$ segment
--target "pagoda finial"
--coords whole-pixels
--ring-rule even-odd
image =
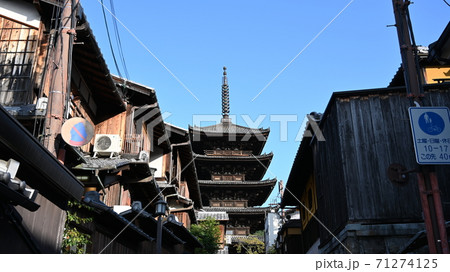
[[[222,94],[222,114],[224,119],[227,119],[229,115],[230,106],[229,103],[229,90],[227,76],[226,67],[223,67],[223,75]]]

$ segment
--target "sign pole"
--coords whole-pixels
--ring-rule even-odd
[[[425,183],[424,175],[422,171],[420,171],[417,173],[419,192],[422,206],[423,210],[423,214],[426,232],[429,250],[430,255],[431,254],[436,254],[437,252],[437,248],[436,243],[435,234],[433,230],[433,226],[431,216],[430,208],[428,199],[428,195]]]
[[[448,243],[445,222],[436,173],[425,166],[420,168],[420,172],[417,173],[418,183],[426,228],[429,248],[430,253],[449,253]],[[402,66],[404,73],[405,83],[407,91],[407,95],[423,106],[422,96],[424,96],[422,88],[422,80],[419,67],[417,54],[408,7],[411,2],[408,0],[392,0],[402,60]],[[448,164],[450,152],[444,151],[438,154],[436,148],[450,148],[450,143],[445,142],[440,145],[429,144],[420,147],[427,147],[430,152],[423,152],[425,149],[419,150],[419,144],[416,138],[413,123],[411,120],[415,151],[418,164],[431,164],[439,158],[441,164]],[[429,140],[438,138],[436,137],[428,137]]]
[[[436,211],[436,214],[438,226],[440,234],[441,245],[442,249],[442,253],[446,254],[450,254],[449,248],[445,223],[445,221],[440,194],[437,177],[435,172],[433,171],[429,173],[432,193],[434,200],[434,207]]]

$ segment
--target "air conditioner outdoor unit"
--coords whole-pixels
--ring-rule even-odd
[[[114,155],[118,155],[121,151],[121,139],[119,135],[115,134],[97,134],[95,138],[94,149],[94,157],[97,157],[97,155],[108,156],[113,157]]]

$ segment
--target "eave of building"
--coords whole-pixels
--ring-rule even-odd
[[[153,241],[154,239],[146,233],[140,228],[128,220],[124,217],[116,213],[113,209],[97,199],[87,196],[83,200],[84,203],[91,207],[95,209],[94,217],[97,224],[100,224],[111,232],[116,233],[123,231],[124,238],[131,239],[136,241],[140,241],[144,240]]]
[[[164,223],[164,227],[165,227],[169,230],[175,235],[182,240],[189,246],[196,248],[202,248],[203,246],[196,237],[192,235],[190,231],[185,228],[182,223],[168,220],[167,219]]]
[[[189,192],[190,198],[194,201],[194,205],[197,210],[202,208],[200,189],[198,181],[197,171],[193,159],[194,159],[194,155],[187,130],[165,122],[166,131],[170,137],[172,152],[179,152],[183,171],[182,172],[182,176],[184,176],[188,185]]]
[[[255,235],[227,235],[227,239],[228,237],[231,241],[231,244],[235,244],[240,243],[248,244],[249,242],[250,241],[250,245],[251,244],[253,243],[251,241],[255,241],[253,240],[249,240],[251,238],[260,240],[261,242],[265,242],[261,238]]]
[[[155,89],[141,84],[137,83],[125,78],[120,77],[116,75],[112,75],[112,78],[116,86],[121,89],[124,99],[126,100],[134,106],[140,106],[148,104],[153,104],[157,102],[157,97]]]
[[[372,96],[374,95],[377,96],[389,95],[394,94],[406,97],[407,95],[405,85],[400,87],[382,88],[347,91],[333,92],[331,97],[323,114],[323,116],[319,124],[319,128],[323,128],[322,127],[329,115],[331,110],[334,105],[336,100],[341,99],[348,99]],[[450,83],[443,83],[439,84],[431,84],[423,85],[424,91],[431,91],[448,90],[450,86]],[[313,135],[313,141],[315,138]]]
[[[201,193],[198,180],[197,171],[194,162],[193,158],[194,154],[191,146],[189,141],[182,143],[176,144],[172,144],[173,150],[178,150],[180,153],[180,158],[183,165],[183,173],[181,173],[185,176],[188,187],[190,194],[191,199],[194,201],[194,205],[197,209],[201,209],[202,207],[201,197]]]
[[[449,22],[441,35],[437,41],[429,45],[429,61],[432,63],[450,64],[450,24]]]
[[[174,125],[170,123],[165,122],[166,130],[168,133],[169,131],[170,139],[171,143],[175,144],[184,143],[190,141],[189,134],[188,136],[188,131],[185,129]]]
[[[74,45],[73,50],[73,62],[82,75],[84,80],[92,92],[93,98],[95,100],[98,107],[96,114],[96,121],[100,122],[117,114],[124,111],[126,108],[122,93],[116,87],[106,63],[97,42],[84,13],[80,15],[79,25],[76,27],[77,37],[77,44]]]
[[[228,162],[226,163],[233,161],[240,162],[249,161],[253,162],[254,161],[269,161],[273,158],[273,154],[271,151],[271,153],[259,155],[257,156],[254,155],[250,156],[221,156],[203,155],[195,154],[195,160],[198,161],[206,161],[217,162],[217,161],[224,162]]]
[[[268,207],[248,207],[244,208],[244,207],[240,208],[236,207],[204,207],[203,211],[210,212],[225,212],[231,215],[245,214],[246,215],[263,215],[268,213],[271,212],[272,208]]]
[[[292,219],[285,223],[284,223],[279,231],[279,233],[282,233],[286,231],[287,229],[292,228],[302,228],[302,223],[301,219]]]
[[[196,216],[198,221],[207,220],[205,219],[212,218],[218,221],[228,221],[229,219],[228,215],[226,212],[220,211],[206,211],[203,209],[200,211],[196,211]]]
[[[157,146],[162,148],[165,154],[171,151],[171,144],[168,136],[165,129],[165,126],[159,106],[160,105],[156,102],[153,104],[148,104],[138,107],[134,112],[134,120],[136,128],[136,134],[142,134],[144,125],[147,129],[147,133],[152,136],[153,143],[152,141],[153,146]]]
[[[246,187],[250,188],[254,187],[258,187],[267,186],[272,187],[276,184],[277,180],[276,178],[272,179],[268,179],[259,181],[221,181],[203,180],[199,180],[199,182],[200,186],[205,187],[239,187],[239,188]]]
[[[152,238],[156,239],[157,235],[157,220],[149,213],[143,210],[137,211],[130,209],[130,210],[120,213],[120,215],[130,221],[134,220],[136,225],[144,232]],[[167,244],[171,245],[178,244],[182,244],[185,242],[181,239],[169,229],[163,225],[162,229],[163,235],[163,244]]]
[[[215,125],[203,127],[193,126],[189,126],[189,130],[190,134],[195,133],[201,132],[205,133],[209,135],[218,134],[222,135],[223,134],[234,134],[238,135],[253,134],[251,135],[260,134],[267,136],[270,132],[270,128],[265,129],[263,128],[251,128],[238,125],[237,124],[221,122]]]
[[[311,146],[310,148],[311,137],[304,137],[301,142],[295,157],[289,176],[287,180],[286,185],[280,205],[281,207],[290,206],[297,206],[301,204],[297,200],[301,198],[301,195],[305,187],[309,177],[313,171],[313,160]]]
[[[15,119],[0,105],[0,125],[1,129],[0,136],[0,149],[1,159],[8,160],[12,158],[20,163],[18,177],[23,180],[34,189],[39,190],[39,193],[63,209],[65,209],[68,200],[76,200],[80,201],[84,192],[84,187],[82,183],[43,146]]]

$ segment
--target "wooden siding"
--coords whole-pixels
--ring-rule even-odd
[[[174,215],[178,218],[179,222],[183,223],[183,226],[188,229],[190,229],[191,223],[191,221],[188,213],[186,212],[174,212],[173,215]]]
[[[23,220],[22,224],[35,242],[42,253],[50,254],[59,253],[61,252],[61,247],[66,216],[67,213],[39,194],[35,201],[41,206],[38,210],[34,212],[29,211],[20,207],[16,207],[16,209],[20,214]]]
[[[149,242],[151,241],[146,241],[138,243],[129,243],[126,245],[116,240],[112,242],[112,238],[108,235],[106,235],[97,229],[96,229],[91,237],[92,245],[89,249],[87,253],[97,254],[101,252],[104,254],[131,254],[146,253],[146,254],[155,252],[155,243]]]
[[[413,172],[409,177],[409,181],[405,184],[394,183],[389,180],[386,173],[389,165],[393,163],[400,163],[408,169],[418,168],[415,160],[408,113],[409,101],[403,92],[395,91],[389,92],[385,90],[360,93],[354,95],[348,94],[335,95],[330,102],[328,112],[321,124],[322,132],[326,140],[325,142],[315,142],[313,148],[318,194],[319,217],[326,226],[336,234],[349,222],[378,223],[390,223],[419,222],[423,221],[416,176]],[[450,171],[448,166],[438,166],[437,171],[446,215],[449,219],[450,211],[448,203],[450,195],[448,179]],[[449,90],[432,90],[427,93],[426,99],[432,106],[450,106]],[[322,244],[331,236],[322,228],[321,233]]]
[[[122,187],[120,184],[115,184],[105,189],[106,193],[106,196],[104,196],[103,201],[107,206],[121,205],[121,201]]]
[[[95,126],[95,134],[119,134],[122,140],[123,139],[125,138],[125,128],[126,116],[126,112],[123,112],[119,114],[100,123]],[[124,142],[123,140],[122,143]]]
[[[318,207],[317,215],[323,224],[328,227],[331,231],[336,232],[340,230],[345,224],[347,220],[346,190],[345,189],[343,165],[349,162],[343,162],[339,142],[339,134],[337,124],[332,121],[338,115],[335,106],[329,114],[329,118],[321,129],[326,142],[316,142],[313,147],[314,169],[316,179]],[[325,232],[321,233],[321,241],[329,235]]]

